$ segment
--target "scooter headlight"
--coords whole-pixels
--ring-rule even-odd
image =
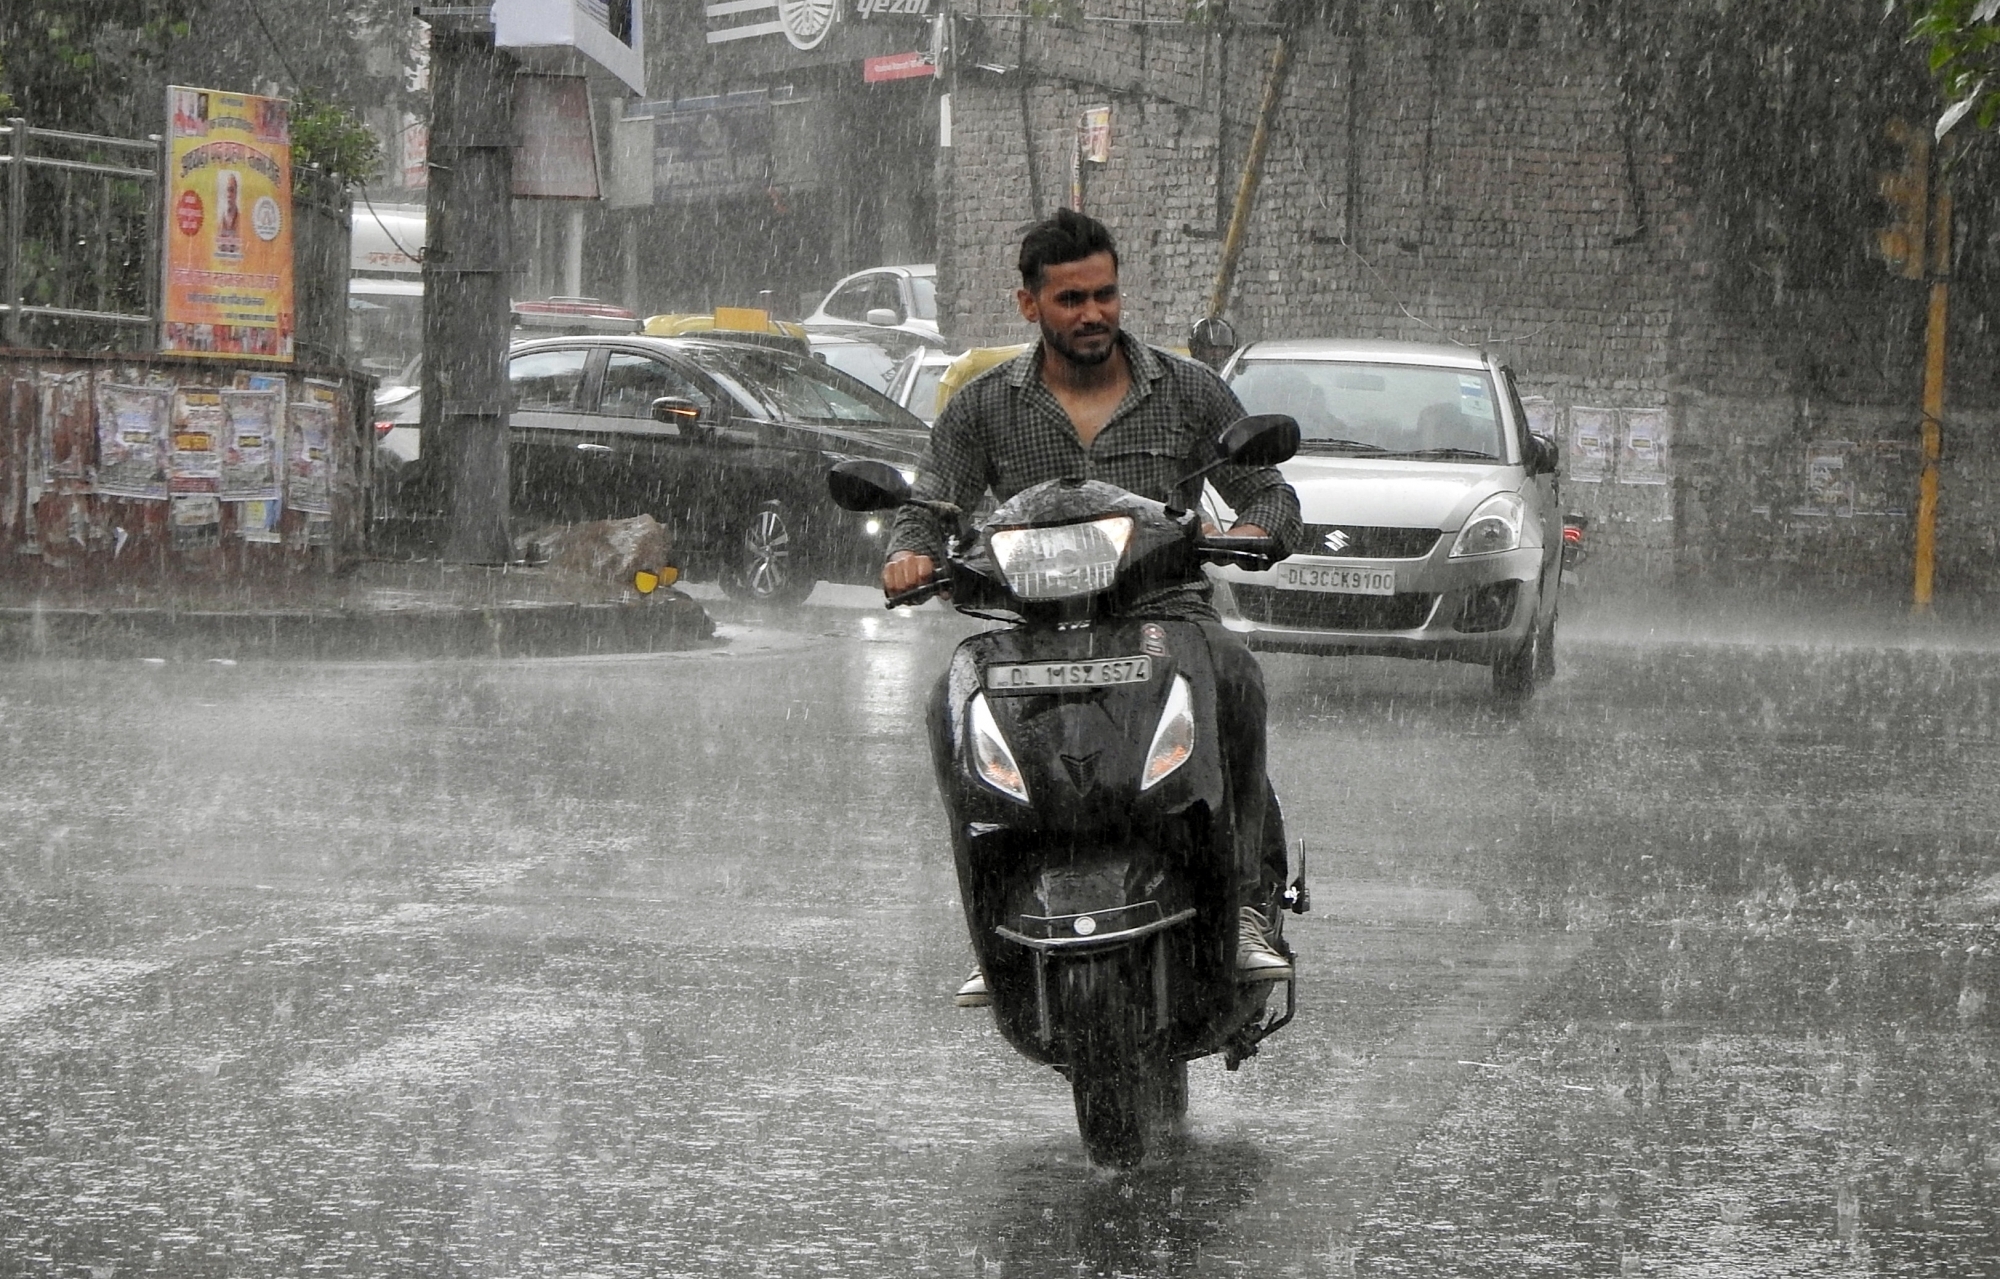
[[[1135,526],[1131,517],[1120,515],[1067,525],[995,530],[988,535],[992,552],[1014,594],[1024,599],[1061,599],[1092,594],[1110,589]]]
[[[1185,677],[1177,674],[1172,682],[1162,714],[1147,755],[1139,786],[1141,792],[1148,790],[1184,765],[1194,755],[1195,727],[1190,686]]]
[[[1024,804],[1029,802],[1025,780],[983,694],[976,694],[971,698],[969,726],[974,767],[979,777],[1000,792]]]

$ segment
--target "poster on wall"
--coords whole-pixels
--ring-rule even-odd
[[[165,499],[168,495],[167,459],[172,393],[166,388],[101,384],[97,394],[98,463],[94,489],[101,495],[148,499]]]
[[[235,525],[238,537],[245,542],[275,544],[281,542],[280,523],[282,504],[279,500],[253,500],[235,503]]]
[[[1560,422],[1560,413],[1556,405],[1545,397],[1531,396],[1522,398],[1521,403],[1527,418],[1526,426],[1530,433],[1542,436],[1552,441],[1561,439]]]
[[[1817,441],[1806,446],[1804,502],[1793,513],[1807,515],[1829,515],[1845,518],[1853,517],[1855,507],[1855,479],[1848,462],[1855,446],[1849,441]]]
[[[1668,483],[1671,463],[1669,417],[1664,409],[1624,409],[1617,468],[1618,481],[1624,484],[1661,485]]]
[[[169,520],[171,543],[177,549],[186,550],[212,547],[219,544],[221,509],[219,498],[212,494],[177,494],[172,495]]]
[[[290,145],[287,102],[277,98],[175,86],[169,89],[167,219],[162,350],[186,354],[291,361],[295,329]]]
[[[168,461],[170,490],[175,493],[216,493],[221,473],[221,440],[224,426],[221,393],[213,387],[177,387],[173,404],[173,424]]]
[[[1574,482],[1591,483],[1603,482],[1610,473],[1611,443],[1614,433],[1617,413],[1616,409],[1573,406],[1569,413],[1569,432],[1566,451],[1566,477]]]
[[[285,504],[288,508],[318,515],[330,515],[333,460],[332,445],[336,414],[332,388],[308,381],[305,396],[289,405],[289,432],[284,452],[286,480]]]
[[[86,479],[91,425],[90,375],[88,371],[60,373],[45,370],[40,374],[39,435],[38,442],[40,481],[45,485],[65,481],[82,481]]]
[[[277,501],[281,495],[279,480],[281,460],[278,426],[282,418],[283,396],[274,390],[228,389],[220,392],[224,419],[219,489],[224,501]]]

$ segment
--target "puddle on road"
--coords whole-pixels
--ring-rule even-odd
[[[1820,1274],[1989,1275],[2000,1271],[2000,1016],[2000,969],[1990,929],[1866,941],[1634,927],[1610,931],[1543,1006],[1565,1020],[1529,1018],[1469,1080],[1457,1104],[1402,1165],[1394,1192],[1378,1202],[1360,1237],[1355,1272],[1381,1275]]]

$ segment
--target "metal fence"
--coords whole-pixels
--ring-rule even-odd
[[[0,341],[9,346],[151,349],[155,343],[159,310],[162,141],[114,138],[30,127],[23,118],[10,118],[0,125],[0,178],[4,178],[0,248]]]

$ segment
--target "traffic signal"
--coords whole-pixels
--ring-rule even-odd
[[[1884,131],[1895,150],[1896,166],[1878,174],[1878,190],[1888,209],[1888,222],[1876,232],[1878,248],[1893,272],[1908,279],[1924,279],[1929,215],[1930,140],[1927,131],[1897,117],[1889,122]]]

